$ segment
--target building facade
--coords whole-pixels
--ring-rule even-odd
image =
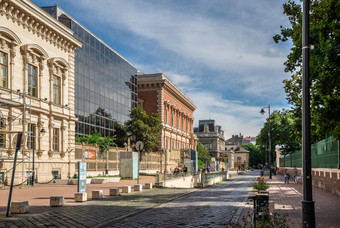
[[[167,164],[166,170],[169,171],[181,162],[186,156],[190,156],[190,150],[196,150],[196,145],[197,139],[193,132],[193,123],[194,119],[193,114],[196,107],[192,101],[179,89],[163,74],[159,73],[160,74],[148,74],[138,75],[138,102],[148,114],[155,113],[160,113],[163,128],[159,136],[160,142],[158,149],[159,153],[163,151],[165,159],[164,164]]]
[[[215,124],[215,120],[199,120],[199,125],[198,127],[194,129],[198,139],[198,141],[202,143],[208,150],[211,156],[212,157],[219,158],[221,153],[224,152],[225,148],[225,143],[224,132],[221,127],[221,126]]]
[[[103,136],[113,136],[114,132],[114,122],[123,123],[129,119],[130,110],[137,105],[137,69],[119,54],[78,22],[64,11],[56,5],[49,7],[43,7],[43,9],[68,27],[74,31],[74,37],[83,43],[82,48],[77,49],[75,53],[75,114],[78,119],[76,123],[76,136],[83,136],[88,135],[97,130]]]
[[[233,167],[234,169],[243,170],[248,169],[249,165],[249,151],[245,149],[240,146],[236,145],[230,145],[226,146],[226,152],[234,155],[234,167]]]
[[[0,89],[0,120],[1,125],[0,136],[0,180],[8,184],[12,175],[11,170],[13,166],[13,158],[15,150],[17,132],[25,132],[25,138],[22,148],[18,155],[21,161],[18,165],[14,183],[21,183],[34,172],[36,181],[50,181],[55,174],[65,179],[74,173],[75,165],[69,162],[74,158],[75,113],[74,94],[74,64],[75,50],[82,46],[81,42],[74,37],[71,30],[53,18],[29,0],[2,0],[0,6],[0,16],[1,20],[0,29],[1,76]]]

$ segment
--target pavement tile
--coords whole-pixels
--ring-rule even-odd
[[[302,209],[301,200],[303,199],[303,195],[302,184],[295,184],[291,182],[288,184],[284,184],[284,179],[282,175],[278,174],[270,179],[267,176],[265,179],[269,184],[270,200],[273,200],[275,204],[275,209],[279,214],[283,215],[287,215],[289,227],[301,227],[302,219],[301,215]],[[339,214],[340,206],[340,197],[334,195],[325,191],[325,190],[313,187],[313,199],[315,202],[315,207],[316,227],[330,228],[335,227],[340,227],[340,218]]]

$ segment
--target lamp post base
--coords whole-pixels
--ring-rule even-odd
[[[312,201],[303,200],[301,201],[302,205],[302,227],[308,227],[310,228],[315,227],[315,214],[314,203],[316,202]]]

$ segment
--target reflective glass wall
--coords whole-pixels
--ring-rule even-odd
[[[114,120],[123,123],[129,118],[130,109],[137,106],[137,69],[108,46],[102,42],[59,8],[55,6],[53,7],[44,7],[43,9],[72,29],[76,38],[83,42],[82,48],[76,50],[75,55],[75,114],[79,119],[76,124],[76,136],[82,136],[87,135],[96,130],[103,136],[112,136],[114,132]]]

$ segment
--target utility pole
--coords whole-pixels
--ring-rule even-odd
[[[315,213],[314,202],[312,198],[312,187],[311,164],[311,151],[310,128],[310,89],[309,66],[309,57],[310,53],[309,40],[309,10],[310,0],[303,0],[303,9],[302,48],[302,140],[303,162],[303,200],[301,201],[302,205],[302,227],[306,227],[315,228]]]

